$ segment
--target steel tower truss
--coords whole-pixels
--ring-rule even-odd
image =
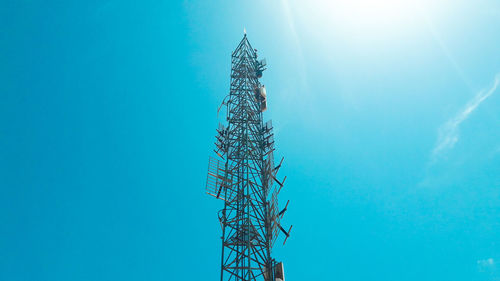
[[[287,231],[279,224],[288,206],[288,202],[282,210],[278,210],[278,195],[283,186],[286,177],[281,181],[276,178],[283,160],[275,167],[273,153],[275,149],[271,120],[263,124],[263,103],[266,99],[258,95],[262,87],[259,78],[265,68],[265,61],[257,61],[257,52],[251,47],[246,34],[232,54],[232,63],[230,92],[223,102],[226,106],[227,126],[219,125],[216,137],[216,149],[217,159],[210,156],[206,189],[207,193],[224,201],[224,208],[219,211],[219,219],[222,229],[221,281],[260,280],[270,281],[278,280],[280,273],[276,273],[276,262],[271,256],[271,251],[280,231],[288,238],[291,228]]]

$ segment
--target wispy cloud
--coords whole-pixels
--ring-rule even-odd
[[[493,258],[490,258],[486,259],[478,260],[477,263],[479,266],[488,267],[486,266],[491,266],[495,265],[495,260]]]
[[[494,93],[500,83],[500,73],[498,73],[495,78],[493,84],[489,89],[478,92],[466,105],[458,114],[449,120],[441,126],[438,132],[438,138],[435,146],[432,152],[432,160],[433,162],[443,153],[453,148],[459,139],[459,127],[480,104]]]
[[[495,277],[499,277],[496,264],[497,264],[497,260],[494,259],[490,257],[491,258],[477,260],[477,264],[479,272],[488,274],[490,277],[494,277],[491,280],[500,280],[500,279],[495,278]]]

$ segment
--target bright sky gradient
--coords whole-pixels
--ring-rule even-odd
[[[284,221],[295,226],[285,247],[276,247],[274,256],[285,263],[286,281],[324,280],[443,281],[500,280],[500,0],[374,1],[363,0],[185,1],[10,1],[0,1],[0,281],[170,280],[219,280],[221,240],[217,212],[223,204],[204,193],[208,157],[212,153],[218,120],[216,110],[229,89],[230,55],[247,29],[249,40],[269,64],[262,81],[266,85],[269,109],[264,118],[273,120],[277,150],[274,158],[286,157],[280,174],[288,177],[280,201],[292,200]]]

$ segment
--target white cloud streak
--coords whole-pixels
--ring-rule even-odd
[[[496,263],[495,262],[493,258],[487,258],[489,259],[478,260],[477,263],[478,265],[485,266],[492,266]]]
[[[494,93],[500,83],[500,73],[497,73],[492,86],[489,89],[478,92],[466,105],[458,114],[449,120],[440,127],[438,133],[438,139],[434,148],[432,152],[432,161],[434,161],[443,153],[453,148],[459,139],[459,128],[461,124],[468,118],[471,113],[475,111],[480,104]]]

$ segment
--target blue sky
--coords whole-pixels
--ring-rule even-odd
[[[285,263],[286,280],[500,280],[500,2],[492,0],[380,1],[357,0],[265,1],[58,1],[48,4],[41,1],[0,1],[0,280],[218,280],[220,263],[220,229],[216,214],[223,204],[204,193],[208,157],[212,151],[218,120],[216,110],[229,88],[230,56],[246,29],[251,43],[269,63],[262,81],[267,87],[269,109],[264,118],[274,120],[277,155],[286,157],[280,173],[288,179],[280,201],[291,200],[285,221],[295,226],[285,247],[275,247],[274,256]]]

